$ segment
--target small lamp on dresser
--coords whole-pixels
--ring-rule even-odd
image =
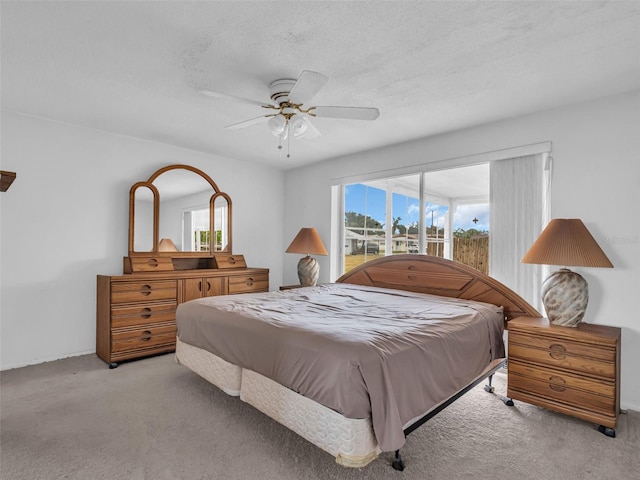
[[[542,301],[550,323],[570,327],[577,327],[582,320],[588,303],[588,285],[586,281],[581,275],[565,267],[569,266],[598,267],[614,268],[612,264],[580,219],[552,219],[522,259],[522,263],[549,265],[560,265],[564,267],[553,273],[543,282],[541,291]]]
[[[286,250],[287,253],[291,253],[306,254],[306,256],[301,258],[297,266],[299,281],[302,286],[312,286],[316,285],[319,274],[319,266],[316,259],[310,256],[311,254],[318,255],[329,255],[316,229],[314,228],[302,228]]]

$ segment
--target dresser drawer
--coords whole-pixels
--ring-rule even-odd
[[[268,274],[257,274],[253,275],[245,275],[229,276],[229,293],[232,294],[268,291],[269,285],[269,281]]]
[[[111,287],[111,302],[116,304],[140,302],[140,301],[173,300],[177,299],[177,280],[157,281],[146,281],[142,281],[113,283]]]
[[[175,345],[177,328],[175,324],[170,323],[131,329],[125,329],[118,331],[113,330],[111,344],[112,352],[121,352],[133,350],[149,348],[165,344],[171,344]]]
[[[111,328],[120,328],[148,324],[175,321],[177,302],[173,301],[168,302],[154,303],[142,303],[135,305],[130,305],[124,306],[118,305],[112,306],[111,312],[112,314]]]

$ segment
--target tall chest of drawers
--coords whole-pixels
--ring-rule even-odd
[[[616,327],[582,323],[577,327],[564,327],[552,325],[544,318],[522,317],[510,321],[508,325],[508,396],[513,399],[520,400],[589,421],[599,425],[599,430],[609,436],[615,436],[615,429],[620,408],[620,351],[621,329]]]
[[[269,269],[249,268],[240,269],[179,271],[160,273],[141,273],[116,276],[97,275],[97,301],[96,350],[97,356],[114,368],[119,362],[176,350],[176,309],[179,304],[192,299],[206,296],[269,291]]]

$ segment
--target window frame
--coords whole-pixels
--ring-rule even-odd
[[[422,222],[425,214],[424,209],[425,202],[424,193],[424,174],[437,171],[488,163],[493,161],[538,154],[551,154],[552,143],[548,141],[465,156],[438,160],[409,166],[342,177],[331,179],[331,242],[332,248],[330,254],[330,281],[334,281],[344,272],[344,218],[345,214],[344,203],[344,194],[346,185],[376,180],[383,180],[406,176],[413,174],[420,174],[420,222]],[[419,228],[419,251],[424,253],[426,246],[426,233],[423,228]]]

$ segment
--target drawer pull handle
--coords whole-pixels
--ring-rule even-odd
[[[143,337],[141,337],[141,341],[148,341],[150,340],[152,335],[151,331],[146,330],[146,331],[143,332]]]
[[[549,353],[550,357],[556,360],[564,360],[566,357],[565,352],[566,354],[566,350],[564,346],[559,344],[552,344],[549,348],[550,352]]]
[[[229,257],[228,262],[231,264],[235,264],[236,262],[235,258],[233,257]]]
[[[147,296],[151,294],[152,287],[149,285],[145,285],[141,287],[140,292],[142,295]]]
[[[148,264],[149,266],[154,268],[158,266],[158,261],[156,259],[152,258],[151,257],[148,261]]]
[[[246,284],[248,286],[253,286],[254,282],[254,279],[251,277],[247,279]]]
[[[144,308],[142,311],[141,316],[142,318],[147,319],[151,317],[151,309],[149,308]]]
[[[207,281],[207,292],[211,290],[211,285],[209,281]]]
[[[201,293],[202,291],[202,281],[199,281],[198,288]]]
[[[564,384],[567,382],[561,377],[557,376],[553,375],[554,376],[550,376],[549,379],[550,381],[556,384]]]
[[[557,392],[564,392],[566,389],[567,388],[561,385],[551,384],[549,385],[550,389],[551,389]]]
[[[414,265],[410,265],[408,268],[408,270],[416,270],[417,267]]]
[[[407,276],[408,280],[415,281],[416,279],[416,277],[411,275],[409,275]]]

